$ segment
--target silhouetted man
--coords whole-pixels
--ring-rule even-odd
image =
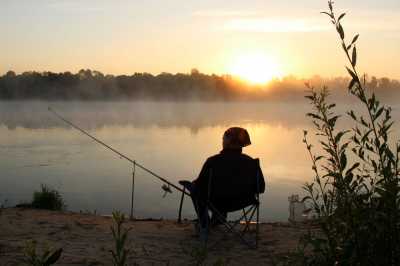
[[[265,184],[261,169],[258,164],[254,167],[255,160],[249,156],[242,153],[242,148],[251,144],[250,138],[247,130],[239,127],[230,127],[223,135],[223,150],[218,154],[208,158],[204,164],[197,179],[191,183],[187,182],[183,185],[189,189],[197,213],[200,220],[200,226],[203,228],[207,227],[209,220],[208,211],[206,205],[207,199],[211,198],[212,203],[220,213],[223,219],[226,219],[228,211],[244,207],[248,205],[247,199],[254,199],[255,191],[262,193],[265,191]],[[248,190],[249,186],[245,186],[245,190],[243,190],[243,184],[247,180],[254,183],[252,177],[258,173],[258,184],[254,184],[256,188]],[[220,221],[213,212],[211,224],[218,224]],[[242,195],[239,197],[230,195],[231,191],[236,191],[231,195]],[[210,177],[213,179],[210,183]]]

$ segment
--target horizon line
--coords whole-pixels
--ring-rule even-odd
[[[191,75],[193,71],[197,71],[199,75],[200,74],[210,76],[214,75],[220,77],[231,77],[239,80],[244,79],[240,75],[236,75],[231,73],[222,73],[202,72],[196,68],[191,68],[191,70],[187,72],[172,72],[162,71],[157,73],[144,71],[142,72],[134,71],[136,72],[126,73],[112,74],[103,72],[95,69],[83,68],[75,72],[67,70],[63,71],[55,71],[47,70],[43,71],[31,70],[20,71],[8,70],[4,72],[0,72],[0,77],[4,76],[9,72],[13,72],[17,75],[21,75],[25,73],[44,73],[65,74],[63,73],[79,74],[80,71],[85,71],[89,70],[93,73],[94,72],[98,72],[105,76],[111,76],[115,77],[120,76],[132,76],[136,74],[148,74],[155,77],[161,75],[165,74],[170,75],[177,75],[181,74],[186,75]],[[286,78],[290,78],[304,80],[317,78],[324,79],[351,78],[346,75],[342,76],[338,75],[324,76],[320,74],[314,74],[306,76],[297,75],[293,73],[288,74],[282,75],[279,77],[274,77],[269,81],[267,83],[271,81],[278,80],[282,81]],[[399,80],[400,82],[400,77],[379,76],[367,73],[364,73],[363,76],[365,75],[368,79],[374,77],[378,79],[387,78],[391,80]]]

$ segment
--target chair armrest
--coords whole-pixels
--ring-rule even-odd
[[[189,190],[190,191],[191,191],[193,187],[193,183],[191,181],[185,180],[180,180],[179,183],[181,185],[185,188]]]

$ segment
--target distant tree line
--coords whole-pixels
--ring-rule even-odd
[[[323,79],[318,76],[308,79],[299,79],[293,76],[288,76],[281,79],[275,79],[264,85],[251,85],[229,75],[210,75],[201,73],[194,68],[189,74],[179,73],[175,74],[165,73],[154,75],[147,73],[136,73],[132,75],[105,75],[101,72],[87,69],[74,74],[70,72],[59,73],[30,71],[17,74],[10,70],[0,78],[0,100],[30,100],[34,99],[49,100],[164,100],[178,101],[197,100],[207,101],[230,100],[281,100],[290,101],[303,99],[305,87],[304,82],[310,82],[315,86],[326,85],[338,96],[345,95],[348,82],[348,78]],[[388,96],[397,98],[400,94],[400,81],[386,78],[377,78],[373,77],[367,79],[367,86],[375,91],[382,97]]]

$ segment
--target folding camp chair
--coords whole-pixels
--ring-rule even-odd
[[[202,204],[205,204],[206,220],[208,217],[208,211],[212,211],[214,220],[215,219],[227,229],[227,232],[235,235],[245,244],[252,248],[257,248],[258,244],[259,226],[259,209],[260,203],[259,199],[260,189],[260,178],[263,178],[259,164],[259,159],[247,160],[240,165],[232,165],[229,170],[217,165],[210,167],[208,174],[209,178],[208,183],[207,199],[203,199]],[[228,222],[223,214],[242,210],[241,218]],[[249,235],[252,222],[255,215],[255,241],[249,241],[247,236]],[[192,183],[184,180],[179,182],[183,187],[184,191],[191,190]],[[183,192],[181,198],[179,211],[178,222],[181,222],[181,211],[185,193]],[[199,223],[204,218],[198,209],[194,200],[195,209],[198,216]],[[210,223],[208,220],[202,224],[206,226],[204,232],[209,232],[210,228]],[[238,227],[244,223],[244,228],[240,229]]]

